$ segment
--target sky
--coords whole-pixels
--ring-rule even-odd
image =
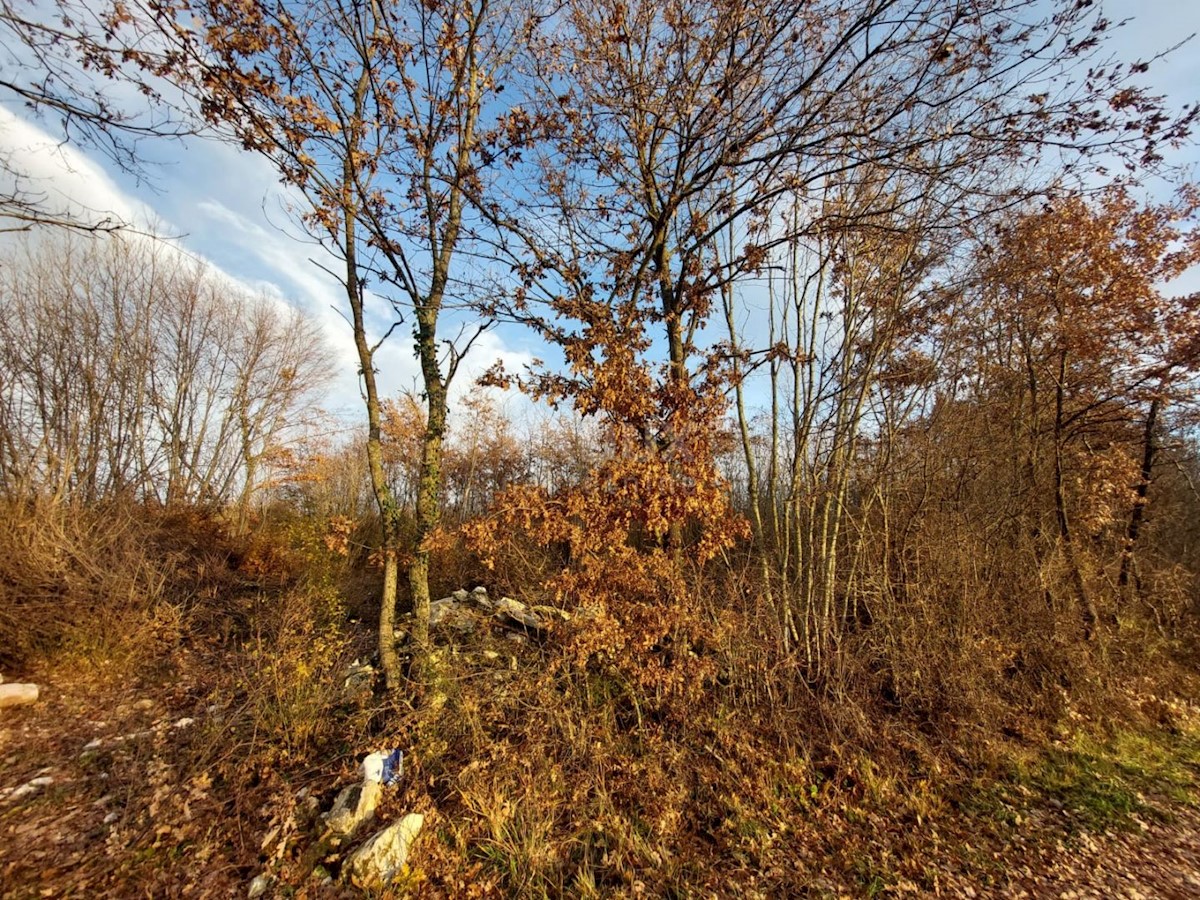
[[[53,198],[65,198],[95,216],[110,210],[123,220],[173,238],[182,250],[205,259],[231,278],[301,309],[318,322],[336,356],[336,371],[325,405],[352,420],[361,413],[356,360],[349,327],[339,311],[342,305],[339,284],[314,263],[322,251],[305,241],[291,214],[289,196],[266,160],[226,143],[201,139],[156,143],[145,179],[125,172],[98,154],[64,144],[50,136],[54,124],[32,120],[19,101],[0,93],[0,152],[10,151],[30,176],[30,184]],[[1111,0],[1102,6],[1112,21],[1130,19],[1110,45],[1124,60],[1148,59],[1200,30],[1200,0]],[[500,359],[513,372],[544,351],[529,334],[513,328],[497,328],[486,333],[473,349],[456,386],[459,392],[471,391],[474,378]],[[1194,40],[1165,60],[1154,62],[1144,79],[1176,106],[1200,98],[1200,40]],[[383,389],[390,394],[417,386],[418,369],[407,332],[399,329],[380,351],[379,367]],[[1200,147],[1184,148],[1175,161],[1200,169]],[[14,60],[0,55],[0,67],[14,65]]]

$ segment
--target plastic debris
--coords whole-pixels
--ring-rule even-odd
[[[379,782],[386,786],[391,786],[400,780],[403,773],[403,761],[404,755],[402,749],[396,748],[390,751],[380,751],[369,754],[362,762],[362,771],[364,780]]]

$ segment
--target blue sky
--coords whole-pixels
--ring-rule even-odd
[[[310,260],[320,257],[320,249],[304,242],[289,213],[289,198],[267,161],[227,144],[210,140],[162,143],[149,148],[155,161],[142,181],[77,148],[62,146],[27,118],[27,112],[15,99],[0,97],[0,150],[11,149],[30,173],[32,181],[51,196],[65,198],[97,213],[110,209],[124,219],[177,238],[180,247],[207,260],[233,278],[305,310],[319,322],[338,358],[338,370],[327,404],[354,419],[360,415],[355,360],[348,326],[338,313],[342,298],[337,283]],[[1132,18],[1111,43],[1112,51],[1127,60],[1147,59],[1200,30],[1200,0],[1121,0],[1104,4],[1105,13],[1115,21]],[[476,345],[457,387],[469,391],[474,377],[500,358],[514,371],[543,350],[525,331],[500,328],[487,333]],[[1144,79],[1177,106],[1200,97],[1200,41],[1193,41],[1167,59],[1154,63]],[[399,329],[382,351],[379,365],[385,390],[390,393],[416,385],[417,370],[407,333]],[[1193,146],[1179,153],[1178,163],[1200,166],[1200,149]],[[1191,279],[1190,289],[1200,289],[1200,279]]]

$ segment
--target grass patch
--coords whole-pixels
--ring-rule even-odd
[[[962,805],[967,812],[1008,825],[1018,825],[1033,807],[1063,808],[1078,827],[1092,831],[1135,828],[1134,816],[1164,818],[1163,805],[1200,805],[1200,730],[1193,728],[1185,730],[1118,730],[1104,737],[1085,733],[1074,735],[1068,742],[1009,760],[1007,773],[998,781],[977,783]]]

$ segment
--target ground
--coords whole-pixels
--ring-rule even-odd
[[[923,786],[899,806],[903,785],[856,787],[854,804],[834,793],[780,842],[787,852],[762,854],[764,870],[748,872],[725,860],[728,883],[714,893],[711,880],[695,896],[792,896],[799,879],[810,897],[909,896],[1035,898],[1188,898],[1200,896],[1200,731],[1176,724],[1168,728],[1113,732],[1106,737],[1061,735],[1049,749],[1029,747],[1012,757],[1013,763],[952,787]],[[0,711],[0,898],[32,897],[245,896],[250,880],[263,869],[272,793],[268,772],[244,798],[222,797],[206,766],[215,764],[224,711],[188,680],[160,676],[136,685],[56,672],[35,706]],[[325,769],[310,766],[305,775],[325,802],[352,771],[353,760],[337,760]],[[348,889],[315,881],[295,896],[350,896]]]

